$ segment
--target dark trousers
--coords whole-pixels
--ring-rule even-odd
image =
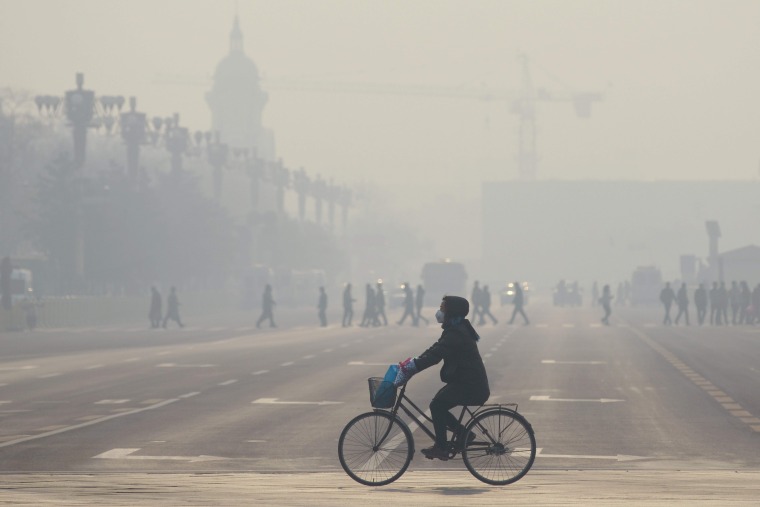
[[[679,322],[680,318],[682,315],[685,317],[685,321],[686,325],[689,325],[689,320],[688,307],[679,305],[679,309],[675,319],[676,326]]]
[[[342,325],[343,327],[350,326],[352,321],[353,315],[353,309],[350,307],[345,307],[344,310],[343,320]]]
[[[261,324],[264,320],[269,319],[270,323],[270,327],[276,327],[273,317],[273,313],[271,309],[264,309],[256,324],[257,328],[260,327]]]
[[[705,320],[706,314],[706,307],[704,306],[697,306],[697,313],[698,317],[699,325],[703,325]]]
[[[490,395],[489,389],[479,389],[464,385],[451,383],[444,386],[435,396],[430,404],[431,415],[436,437],[436,444],[439,448],[446,449],[448,444],[447,428],[455,432],[462,432],[464,428],[455,416],[449,410],[456,406],[478,406],[484,404]]]
[[[670,316],[671,304],[665,303],[665,316],[663,321],[663,325],[672,324],[672,321]]]
[[[318,313],[319,318],[321,327],[327,327],[326,310],[322,309],[321,309],[320,309]]]
[[[526,315],[523,309],[523,305],[515,305],[514,308],[509,324],[513,323],[518,313],[521,314],[524,319],[525,323],[525,324],[529,324],[529,320]]]

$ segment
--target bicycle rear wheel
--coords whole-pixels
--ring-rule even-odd
[[[414,451],[412,435],[406,424],[389,413],[377,411],[361,414],[349,422],[340,435],[338,447],[339,460],[345,472],[356,481],[367,486],[380,486],[388,484],[399,478],[407,469],[411,461]]]
[[[463,460],[468,470],[480,481],[493,485],[505,485],[515,482],[524,476],[532,466],[536,453],[536,441],[531,425],[520,415],[512,410],[496,409],[479,414],[468,426],[467,430],[473,437],[468,436],[469,443],[463,451]]]

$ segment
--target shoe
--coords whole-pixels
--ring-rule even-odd
[[[444,461],[448,461],[449,457],[447,450],[442,449],[436,445],[434,446],[427,448],[421,450],[421,453],[428,459],[438,459]]]

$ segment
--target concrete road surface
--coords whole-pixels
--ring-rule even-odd
[[[497,325],[478,326],[494,403],[513,401],[535,429],[539,453],[530,474],[513,485],[494,489],[468,474],[461,461],[431,462],[416,454],[408,472],[392,485],[379,488],[362,487],[343,474],[337,459],[337,439],[344,425],[357,414],[370,410],[366,377],[381,376],[389,364],[421,353],[441,335],[438,327],[397,326],[392,314],[388,328],[318,327],[315,312],[299,311],[279,316],[278,328],[255,329],[255,315],[240,314],[195,321],[189,315],[186,329],[104,328],[45,330],[0,335],[0,503],[76,505],[356,505],[360,500],[411,501],[421,505],[473,504],[636,504],[751,503],[760,493],[760,331],[760,327],[662,327],[658,311],[613,308],[612,326],[601,326],[599,310],[545,307],[537,300],[527,307],[531,326],[506,326],[506,307]],[[412,379],[407,394],[424,409],[441,384],[436,366]],[[414,434],[416,449],[430,445],[427,436],[418,429]]]

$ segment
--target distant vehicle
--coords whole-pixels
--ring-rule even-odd
[[[515,286],[514,282],[508,282],[504,288],[500,292],[500,302],[502,306],[509,305],[513,303],[514,296],[515,292]],[[521,285],[523,293],[523,302],[527,305],[529,301],[530,289],[528,282],[521,282]]]
[[[464,264],[446,259],[441,261],[426,263],[423,267],[421,276],[423,281],[423,286],[425,290],[425,305],[433,305],[437,306],[444,295],[454,295],[466,297],[466,287],[467,275]]]
[[[582,306],[582,291],[577,281],[571,282],[565,282],[565,280],[561,280],[557,285],[558,286],[554,289],[553,298],[553,304],[556,306]]]
[[[29,269],[14,268],[11,273],[11,300],[13,304],[24,301],[33,296],[32,273]]]
[[[640,305],[655,305],[659,303],[659,294],[663,284],[662,279],[661,271],[657,268],[653,266],[643,266],[635,269],[631,278],[631,303],[633,306]]]

